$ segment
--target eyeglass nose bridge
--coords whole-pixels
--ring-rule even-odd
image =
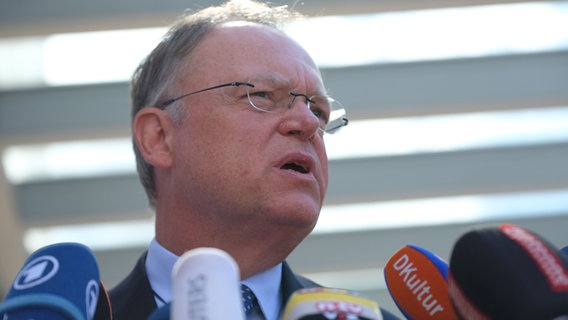
[[[310,109],[312,103],[314,103],[314,101],[309,97],[305,94],[299,93],[297,93],[290,91],[288,94],[292,96],[292,99],[288,105],[288,109],[291,109],[297,97],[302,97],[305,99],[305,103],[307,108]]]

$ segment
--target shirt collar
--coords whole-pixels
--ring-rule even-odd
[[[172,293],[171,274],[174,265],[179,257],[166,249],[153,239],[149,246],[145,264],[147,274],[151,287],[155,294],[155,298],[158,308],[172,300]],[[274,267],[243,280],[242,283],[247,285],[255,294],[266,319],[278,319],[281,309],[281,300],[282,302],[281,290],[282,264],[280,263]]]
[[[174,264],[178,259],[179,257],[166,249],[162,246],[153,238],[149,246],[145,264],[148,279],[155,295],[155,299],[158,307],[164,306],[164,302],[170,302],[172,299],[172,291],[171,276]]]

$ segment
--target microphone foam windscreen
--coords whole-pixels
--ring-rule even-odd
[[[365,320],[383,320],[377,303],[354,292],[340,289],[324,288],[310,288],[299,290],[293,293],[288,302],[285,309],[283,319],[286,320],[317,320],[342,319]]]
[[[385,280],[390,294],[398,307],[407,319],[445,319],[449,320],[457,318],[453,310],[448,294],[447,280],[448,264],[434,253],[414,245],[407,245],[395,253],[387,262],[384,269]]]
[[[538,235],[513,224],[502,224],[497,227],[485,228],[470,231],[463,235],[455,244],[450,258],[449,292],[456,311],[464,319],[551,319],[568,314],[568,264],[567,257],[559,252],[556,248]]]
[[[96,310],[100,287],[99,271],[94,255],[86,246],[76,243],[62,243],[45,247],[36,251],[28,258],[16,277],[11,288],[0,306],[0,315],[12,320],[21,319],[92,319]]]

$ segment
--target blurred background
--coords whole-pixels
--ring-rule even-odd
[[[507,221],[528,228],[562,248],[568,243],[568,1],[415,0],[349,1],[311,0],[295,3],[291,0],[272,3],[294,5],[301,12],[314,17],[292,25],[288,31],[316,58],[331,94],[348,108],[350,123],[338,136],[326,137],[330,162],[330,188],[317,228],[288,259],[295,270],[327,286],[347,288],[364,292],[393,312],[397,311],[385,288],[382,269],[389,257],[406,244],[421,246],[448,260],[454,243],[468,228]],[[3,297],[28,254],[50,243],[72,241],[84,243],[95,251],[107,289],[127,274],[151,239],[153,218],[137,178],[129,138],[129,77],[140,60],[155,46],[167,27],[185,8],[195,10],[222,1],[75,0],[21,1],[0,0],[0,293]]]

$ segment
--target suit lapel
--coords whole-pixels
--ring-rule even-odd
[[[290,297],[295,291],[306,288],[320,287],[322,286],[302,276],[295,274],[291,269],[287,262],[283,262],[282,271],[282,300],[283,298],[282,305],[284,306],[286,305]]]
[[[113,318],[119,320],[138,320],[147,318],[157,306],[155,302],[153,292],[146,274],[145,262],[147,253],[146,251],[140,258],[131,273],[120,283],[116,287],[109,291],[109,295],[111,302],[113,314]]]

